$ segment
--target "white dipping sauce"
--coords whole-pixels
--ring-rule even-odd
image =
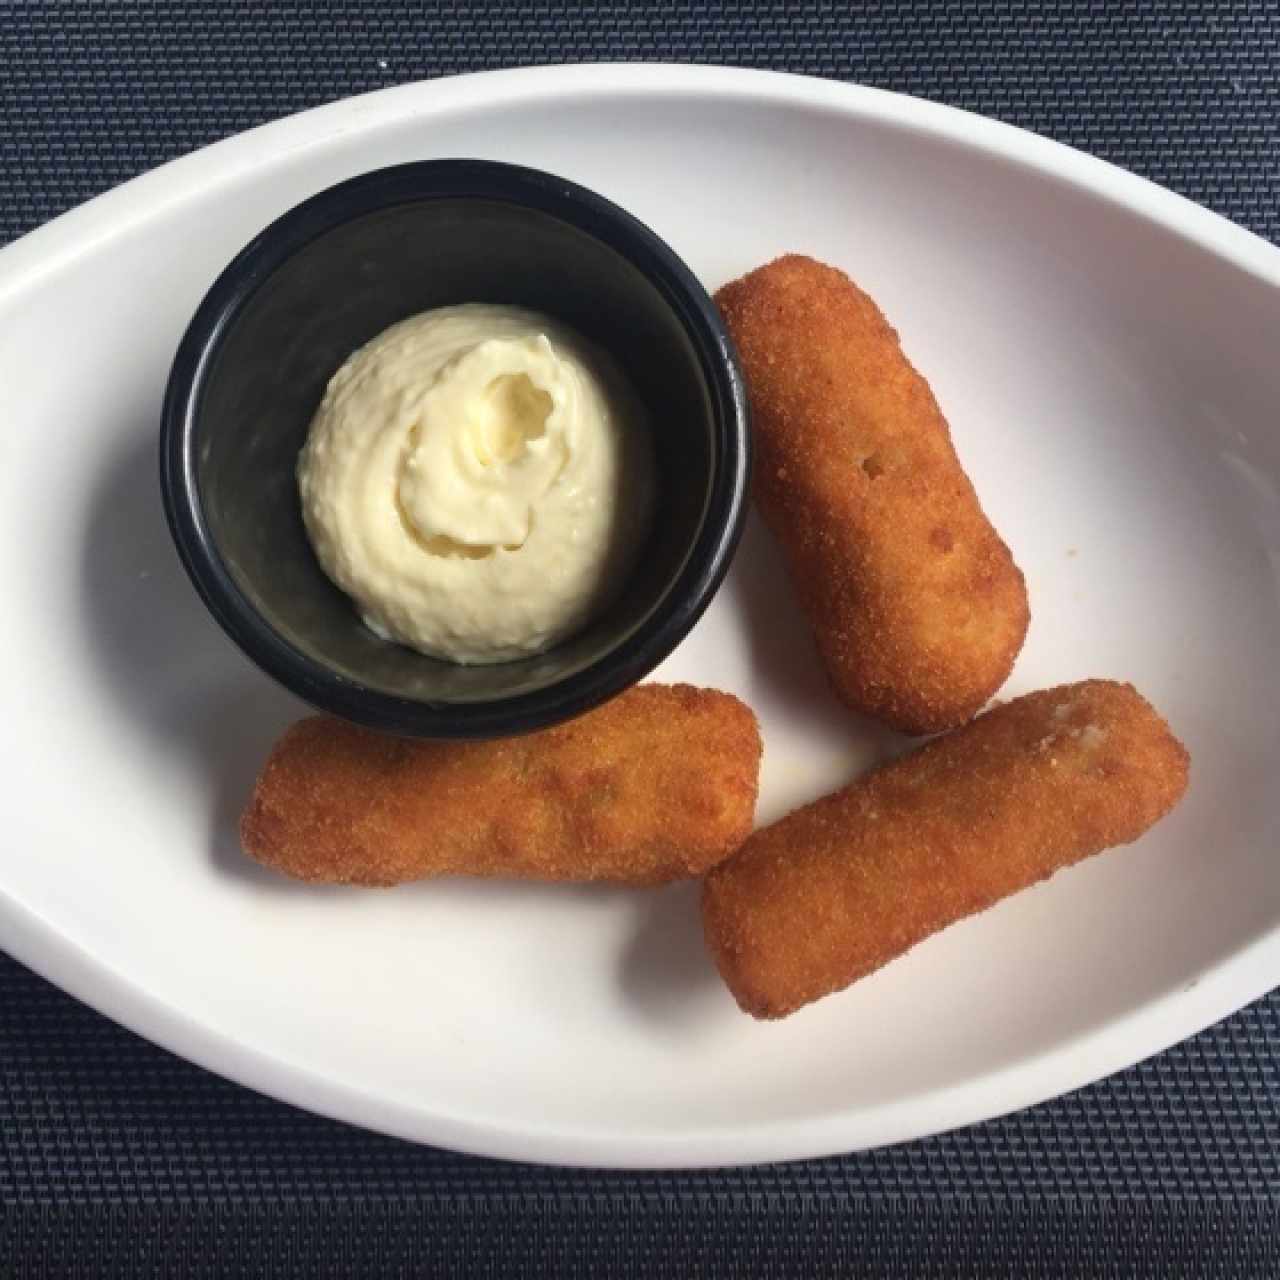
[[[621,588],[648,531],[654,488],[654,461],[640,403],[611,359],[547,316],[516,307],[470,304],[430,310],[392,326],[353,354],[331,378],[300,456],[297,471],[305,526],[324,572],[353,599],[370,629],[426,654],[463,663],[493,663],[519,658],[554,645],[589,622]]]

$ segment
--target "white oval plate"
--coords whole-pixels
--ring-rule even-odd
[[[692,1166],[816,1155],[893,1142],[998,1114],[1094,1080],[1205,1026],[1280,982],[1280,683],[1280,252],[1208,212],[1102,163],[1006,126],[883,92],[752,72],[645,66],[506,72],[395,88],[269,125],[164,167],[71,213],[0,252],[0,596],[3,600],[6,830],[0,862],[0,942],[19,959],[120,1022],[203,1065],[290,1102],[406,1138],[521,1159],[623,1166]],[[1093,675],[1134,680],[1166,714],[1193,751],[1193,787],[1178,812],[1134,848],[1094,860],[939,936],[872,978],[777,1025],[739,1015],[702,952],[694,886],[642,892],[449,882],[383,892],[299,888],[256,871],[237,851],[234,820],[269,742],[301,709],[226,643],[179,570],[160,512],[154,455],[161,390],[180,331],[217,270],[263,224],[313,191],[376,165],[453,154],[518,161],[556,171],[618,200],[666,237],[711,287],[789,248],[841,264],[880,301],[938,394],[979,494],[1028,575],[1034,622],[1007,694]],[[769,540],[751,527],[729,582],[692,636],[657,674],[731,688],[758,709],[766,743],[760,821],[836,786],[900,743],[833,706]]]

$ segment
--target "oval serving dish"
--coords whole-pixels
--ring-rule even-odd
[[[411,85],[318,109],[216,145],[126,185],[0,251],[0,388],[7,422],[0,480],[0,585],[6,604],[6,766],[14,787],[0,876],[0,945],[117,1020],[211,1069],[302,1106],[419,1141],[521,1159],[624,1166],[704,1165],[819,1155],[907,1139],[1030,1104],[1118,1069],[1220,1018],[1280,982],[1280,684],[1273,673],[1280,646],[1280,251],[1165,190],[1038,137],[935,105],[866,89],[745,71],[641,66],[517,71]],[[236,848],[235,820],[269,742],[303,706],[268,682],[218,631],[187,583],[169,541],[154,473],[155,435],[165,377],[185,324],[218,272],[254,231],[314,192],[373,167],[463,153],[559,172],[621,204],[667,240],[709,288],[789,249],[839,264],[878,300],[937,394],[982,501],[1028,575],[1034,621],[1005,696],[1090,675],[1133,680],[1161,709],[1193,753],[1192,790],[1174,815],[1135,847],[1081,866],[933,939],[864,983],[774,1026],[739,1015],[702,951],[694,885],[643,893],[440,882],[380,894],[299,888],[256,873]],[[901,744],[833,707],[772,543],[751,523],[730,576],[706,615],[656,675],[730,688],[759,711],[766,745],[759,820],[827,791]]]

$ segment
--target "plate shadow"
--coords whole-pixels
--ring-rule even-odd
[[[239,849],[238,816],[272,740],[306,708],[246,661],[219,631],[180,566],[163,514],[158,475],[158,427],[130,433],[102,471],[88,506],[81,566],[84,634],[105,686],[140,733],[153,737],[162,752],[178,754],[209,787],[210,857],[218,872],[244,879],[257,886],[287,887],[287,883],[251,862]]]

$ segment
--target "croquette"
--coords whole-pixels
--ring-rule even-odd
[[[721,974],[742,1009],[759,1018],[780,1018],[871,973],[932,934],[1105,848],[1134,841],[1175,806],[1188,785],[1189,755],[1161,717],[1130,685],[1094,679],[1020,697],[756,832],[736,855],[710,872],[704,884],[702,906],[705,935]]]
[[[432,742],[391,737],[327,716],[308,717],[289,728],[272,750],[241,820],[242,847],[258,862],[290,877],[315,882],[385,885],[443,875],[503,876],[552,881],[603,881],[650,884],[700,875],[735,850],[752,830],[762,744],[755,715],[730,694],[682,685],[639,685],[572,721],[521,737],[479,742]]]
[[[914,369],[877,304],[839,270],[806,257],[789,254],[721,288],[715,296],[741,359],[752,416],[755,448],[754,497],[765,523],[776,536],[834,689],[847,706],[904,732],[921,735],[951,729],[973,717],[1006,680],[1026,634],[1030,612],[1023,574],[986,516],[952,445],[950,431],[926,380]]]

